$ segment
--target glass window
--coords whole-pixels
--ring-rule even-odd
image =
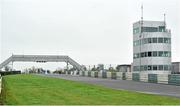
[[[165,32],[165,26],[159,26],[159,32]]]
[[[164,56],[163,53],[164,55],[163,51],[159,51],[158,54],[159,57],[163,57]]]
[[[168,38],[164,38],[164,43],[169,43],[169,42]]]
[[[141,40],[138,40],[137,43],[137,45],[141,45]]]
[[[143,39],[145,40],[144,43],[145,44],[149,43],[148,42],[148,38]]]
[[[170,53],[169,51],[168,56],[171,57],[171,52]]]
[[[152,70],[152,66],[150,65],[148,65],[148,70]]]
[[[148,55],[147,51],[146,53],[145,51],[145,57],[149,56]]]
[[[141,57],[145,57],[145,53],[143,53],[145,52],[141,53]]]
[[[164,65],[164,70],[168,70],[168,65]]]
[[[152,42],[151,38],[148,38],[148,43],[152,43]]]
[[[138,53],[137,56],[137,58],[140,58],[140,53]]]
[[[144,65],[144,71],[147,71],[148,70],[148,66],[146,65]]]
[[[163,70],[163,65],[159,65],[158,68],[158,70]]]
[[[136,54],[134,54],[133,58],[136,59]]]
[[[169,57],[169,52],[168,51],[164,51],[164,55],[165,57]]]
[[[171,38],[168,38],[168,42],[171,43]]]
[[[153,65],[153,70],[157,70],[157,65]]]
[[[157,43],[157,38],[151,38],[153,39],[153,43]]]
[[[169,70],[171,70],[171,65],[169,65]]]
[[[153,51],[153,57],[157,57],[157,51]]]
[[[158,38],[158,43],[163,43],[163,38]]]
[[[135,34],[139,33],[139,28],[134,28],[133,30],[133,34]]]
[[[152,56],[152,52],[148,52],[148,57],[151,57]]]
[[[158,32],[158,28],[156,27],[143,27],[142,30],[142,32]]]
[[[144,66],[141,66],[141,71],[144,71]]]

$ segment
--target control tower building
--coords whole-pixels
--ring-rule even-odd
[[[155,74],[161,74],[170,73],[171,71],[171,32],[170,30],[166,28],[166,22],[164,21],[141,21],[143,20],[136,22],[133,25],[133,72],[145,72]]]

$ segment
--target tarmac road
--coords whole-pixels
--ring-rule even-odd
[[[48,74],[41,74],[42,76],[46,76],[59,78],[69,80],[84,82],[97,85],[102,85],[110,88],[117,89],[121,89],[133,91],[146,93],[153,94],[164,95],[168,96],[172,96],[180,98],[180,86],[169,85],[163,84],[158,84],[150,83],[140,82],[125,80],[118,80],[106,79],[98,78],[86,77],[80,76],[64,75]]]

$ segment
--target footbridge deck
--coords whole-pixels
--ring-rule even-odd
[[[0,69],[1,69],[7,65],[11,62],[65,62],[70,64],[78,70],[81,71],[83,70],[82,66],[78,63],[68,56],[62,55],[13,55],[0,64]]]

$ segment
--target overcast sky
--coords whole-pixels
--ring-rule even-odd
[[[81,64],[85,64],[86,65],[91,64],[91,65],[100,63],[109,64],[130,64],[133,60],[133,45],[132,24],[140,19],[141,13],[141,5],[143,2],[144,8],[144,19],[146,20],[163,21],[163,14],[166,13],[166,19],[168,28],[172,30],[172,61],[180,61],[180,4],[179,0],[1,0],[1,35],[1,49],[1,55],[0,60],[1,62],[13,54],[49,54],[68,55],[74,59]]]

